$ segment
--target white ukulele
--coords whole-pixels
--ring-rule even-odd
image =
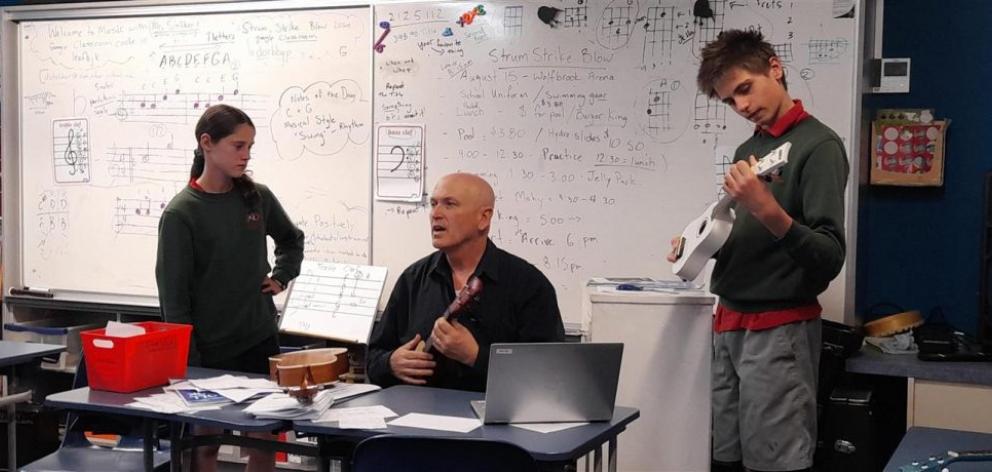
[[[700,273],[709,259],[719,250],[729,237],[735,218],[734,210],[729,207],[733,199],[727,194],[713,203],[697,218],[688,224],[683,231],[675,251],[676,259],[671,271],[685,281],[694,280]],[[770,152],[756,163],[752,170],[759,177],[767,176],[787,163],[791,143],[787,142]]]

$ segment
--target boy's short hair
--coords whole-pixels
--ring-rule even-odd
[[[715,88],[718,81],[730,70],[735,67],[739,67],[751,73],[767,73],[771,67],[769,59],[778,56],[771,44],[766,41],[761,33],[756,31],[727,30],[720,33],[717,39],[707,44],[701,51],[702,59],[697,77],[697,84],[700,90],[711,98],[715,98],[717,94]],[[781,80],[782,86],[787,88],[784,75]]]

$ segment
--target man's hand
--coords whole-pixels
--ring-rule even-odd
[[[442,317],[436,321],[432,332],[433,346],[442,354],[463,364],[470,366],[474,365],[479,351],[479,345],[469,330],[457,321],[449,322]]]
[[[676,252],[681,240],[681,235],[675,235],[671,240],[671,249],[666,258],[668,262],[672,263],[674,264],[677,260],[677,256]]]
[[[725,175],[724,190],[760,221],[777,238],[783,237],[792,224],[792,219],[777,202],[764,181],[760,179],[751,169],[758,163],[754,156],[750,156],[748,161],[739,161],[732,166]]]
[[[395,376],[404,383],[419,385],[426,384],[426,379],[433,375],[436,364],[433,360],[433,356],[426,352],[417,351],[416,349],[422,338],[418,333],[413,339],[394,350],[389,359],[390,368]]]

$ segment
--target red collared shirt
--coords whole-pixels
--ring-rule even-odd
[[[795,99],[793,101],[794,106],[792,107],[774,123],[771,127],[764,128],[757,124],[755,131],[757,133],[762,133],[778,138],[794,126],[806,118],[811,116],[804,108],[801,100]]]
[[[200,184],[199,185],[196,178],[191,178],[189,182],[189,186],[195,190],[201,191],[202,192],[206,192]]]

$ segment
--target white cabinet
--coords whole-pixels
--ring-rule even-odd
[[[588,287],[585,295],[584,320],[589,342],[623,342],[624,348],[617,400],[617,405],[637,407],[641,415],[619,437],[618,471],[641,471],[704,472],[710,469],[710,361],[711,353],[713,296],[701,291],[686,291],[675,294],[652,292],[597,292],[595,287]]]

